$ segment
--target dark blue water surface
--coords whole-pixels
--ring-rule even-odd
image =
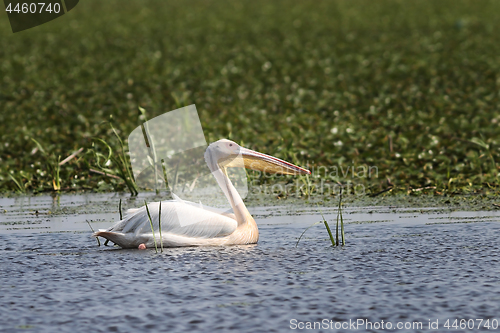
[[[344,332],[416,332],[420,331],[453,332],[488,330],[483,326],[488,322],[491,332],[500,332],[500,218],[491,212],[445,212],[437,210],[415,211],[383,208],[351,208],[345,212],[347,245],[333,249],[323,224],[311,227],[295,248],[298,238],[308,225],[319,220],[321,215],[313,208],[274,207],[252,209],[260,228],[260,239],[257,245],[224,247],[167,249],[157,254],[152,250],[124,250],[114,247],[98,247],[89,230],[83,231],[87,212],[71,212],[45,216],[43,222],[35,223],[42,215],[28,215],[30,208],[8,204],[0,217],[0,316],[0,332],[155,332],[204,331],[267,332],[307,331]],[[455,318],[468,320],[469,328],[452,327]],[[325,208],[325,216],[334,226],[335,212]],[[111,213],[104,211],[91,214],[103,214],[103,222]],[[34,225],[50,227],[42,229],[28,229]]]

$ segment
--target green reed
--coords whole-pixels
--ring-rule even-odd
[[[152,220],[148,207],[146,200],[145,203],[146,209],[150,224],[154,240],[155,250],[156,253],[158,253],[157,243],[156,240],[153,224]]]
[[[159,218],[158,216],[159,222],[159,226],[160,240],[160,244],[161,252],[163,252],[163,240],[162,236],[161,221],[161,200],[159,203]]]
[[[95,232],[89,221],[87,219],[87,222],[92,232],[95,233]],[[97,237],[95,237],[97,241],[99,247],[101,245],[100,242],[99,238]]]
[[[94,141],[92,144],[92,148],[91,152],[95,158],[96,162],[95,166],[98,170],[92,169],[89,164],[89,170],[92,172],[105,175],[114,178],[121,179],[126,185],[132,196],[134,196],[138,194],[137,186],[132,175],[130,167],[126,156],[124,144],[113,125],[109,123],[112,130],[118,140],[120,147],[120,152],[116,158],[113,148],[104,140],[99,138],[93,138],[103,144],[104,144],[107,149],[107,156],[99,152],[96,147]],[[109,162],[113,163],[116,169],[111,169],[106,167]]]
[[[337,216],[336,231],[336,237],[334,238],[333,234],[330,227],[321,210],[318,205],[322,220],[314,223],[304,230],[298,239],[295,247],[297,247],[301,239],[307,230],[316,225],[323,223],[327,231],[330,241],[333,246],[345,245],[345,237],[343,219],[341,206],[342,202],[342,191],[339,198],[339,203]],[[339,239],[339,225],[340,227],[341,242]],[[338,223],[340,218],[340,224]]]

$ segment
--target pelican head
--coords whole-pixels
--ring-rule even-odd
[[[288,175],[310,174],[310,171],[272,156],[257,152],[240,146],[236,143],[230,140],[222,139],[209,145],[205,153],[205,159],[212,171],[221,167],[224,168],[235,167],[246,168],[259,171],[271,173],[276,173]]]

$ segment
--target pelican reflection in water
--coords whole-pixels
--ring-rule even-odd
[[[163,247],[202,246],[211,246],[253,244],[258,242],[259,234],[257,224],[247,209],[241,197],[227,175],[227,168],[236,167],[243,167],[264,172],[285,174],[287,175],[310,174],[310,171],[274,157],[241,147],[233,141],[223,139],[209,145],[204,154],[205,160],[208,166],[231,206],[233,213],[225,213],[213,208],[182,200],[174,195],[175,200],[166,200],[161,202],[161,219],[159,219],[159,202],[147,204],[158,243],[159,220],[161,222]],[[145,206],[137,209],[130,209],[125,217],[108,230],[101,230],[93,234],[107,239],[124,248],[134,248],[155,247],[155,240]],[[180,224],[178,218],[181,215],[196,222],[185,225]]]

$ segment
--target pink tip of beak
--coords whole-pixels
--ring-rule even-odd
[[[138,247],[139,250],[145,250],[146,249],[146,245],[144,244],[140,244]]]

